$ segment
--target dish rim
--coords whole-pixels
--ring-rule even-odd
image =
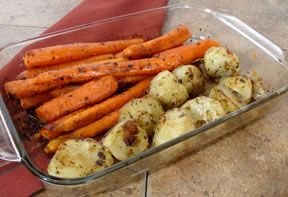
[[[72,186],[84,184],[107,175],[117,170],[121,169],[156,153],[160,152],[181,142],[206,131],[229,120],[234,118],[239,115],[251,110],[283,94],[288,92],[288,83],[283,87],[279,88],[279,89],[269,93],[262,98],[239,109],[201,127],[190,131],[157,147],[153,147],[124,161],[119,162],[114,164],[110,167],[104,169],[87,176],[73,179],[67,178],[60,178],[52,176],[41,171],[31,162],[18,133],[9,114],[4,101],[2,97],[0,97],[0,116],[3,120],[4,126],[10,136],[12,144],[15,149],[16,153],[19,157],[19,160],[14,160],[22,163],[35,175],[44,182],[60,186]],[[210,9],[191,4],[178,4],[174,5],[170,5],[141,11],[96,21],[62,30],[31,38],[17,42],[11,43],[1,48],[0,47],[0,52],[8,48],[20,45],[26,42],[37,41],[83,29],[98,25],[123,19],[129,17],[139,15],[148,14],[151,12],[180,8],[189,8],[201,10],[216,17],[223,16],[237,18],[233,16],[224,14]],[[247,25],[250,29],[256,32],[257,36],[261,36],[272,44],[277,47],[284,53],[285,51],[257,32]],[[278,62],[287,68],[288,66],[285,58]]]

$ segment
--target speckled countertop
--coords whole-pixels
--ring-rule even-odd
[[[288,99],[286,95],[273,111],[261,119],[237,130],[178,162],[149,175],[147,190],[147,196],[260,196],[288,196],[288,115]],[[59,19],[80,2],[79,0],[52,0],[48,1],[42,0],[28,0],[24,1],[18,0],[8,1],[0,0],[0,47],[10,42],[24,39],[39,34]],[[193,3],[236,16],[246,23],[254,28],[283,48],[288,48],[288,1],[282,0],[257,0],[253,1],[245,0],[238,1],[234,0],[202,0],[201,2],[194,0],[171,0],[169,4],[182,3]],[[140,181],[111,192],[97,196],[144,196],[144,182]],[[47,192],[43,192],[38,196],[52,196]]]

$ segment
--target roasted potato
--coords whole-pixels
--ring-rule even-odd
[[[196,128],[195,124],[190,113],[190,110],[186,108],[174,108],[172,109],[167,111],[161,118],[155,129],[155,134],[153,140],[153,146],[157,146],[177,137],[195,128]]]
[[[229,50],[222,47],[212,47],[208,50],[207,50],[204,56],[204,63],[207,74],[212,77],[217,78],[223,78],[233,76],[238,76],[240,71],[239,62],[239,60],[235,53]]]
[[[185,86],[178,82],[178,80],[176,76],[170,72],[168,71],[162,71],[154,77],[152,81],[151,81],[149,93],[153,98],[157,100],[167,109],[180,106],[181,105],[187,100],[189,96]]]
[[[184,85],[188,92],[191,96],[196,96],[200,94],[202,89],[203,89],[205,82],[205,81],[202,74],[199,69],[195,66],[191,65],[185,65],[178,67],[171,72],[177,77],[179,82]]]
[[[260,77],[254,72],[253,73],[251,77],[252,85],[253,86],[252,91],[252,98],[255,100],[257,100],[266,94],[266,90],[263,82],[263,79]]]
[[[119,119],[120,121],[133,120],[142,128],[147,132],[149,136],[152,136],[154,132],[154,128],[161,116],[164,112],[160,103],[151,97],[144,97],[142,98],[134,99],[129,102],[122,107],[120,111],[120,115]]]
[[[237,76],[235,77],[229,77],[224,79],[220,81],[219,85],[228,88],[235,96],[242,106],[246,105],[250,103],[252,98],[252,83],[250,79],[248,77],[244,76]]]
[[[90,174],[105,168],[111,166],[114,162],[112,155],[103,146],[93,139],[88,138],[86,139],[69,140],[62,144],[54,155],[48,167],[48,174],[58,177],[65,178],[73,178],[82,177]]]
[[[213,87],[210,92],[209,97],[210,97],[219,101],[222,105],[225,111],[228,113],[238,110],[241,106],[241,104],[232,92],[227,88],[223,86],[218,86],[220,85]]]
[[[196,114],[197,116],[198,118],[199,114],[201,118],[203,123],[212,121],[226,114],[226,113],[221,104],[218,100],[204,96],[200,96],[186,102],[182,107],[182,108],[186,108],[190,109],[193,116],[194,118]],[[198,120],[196,121],[201,121],[197,118]]]
[[[103,144],[112,154],[116,159],[121,160],[125,160],[132,156],[133,156],[144,151],[148,148],[149,145],[147,132],[134,122],[134,121],[129,120],[127,121],[123,121],[114,126],[109,132],[107,136],[104,139]]]

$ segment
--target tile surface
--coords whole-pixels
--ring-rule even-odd
[[[0,0],[0,38],[0,47],[1,47],[11,42],[19,41],[21,40],[30,38],[38,35],[42,32],[48,27],[52,25],[60,19],[82,1],[78,0],[51,0],[47,1],[43,0],[11,0],[13,1]]]
[[[43,0],[11,0],[13,1],[0,0],[1,10],[0,25],[4,24],[4,25],[8,24],[10,25],[25,26],[44,27],[48,27],[54,23],[82,1],[78,0],[51,0],[47,1]]]

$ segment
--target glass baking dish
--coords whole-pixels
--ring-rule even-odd
[[[1,86],[0,109],[0,158],[6,160],[20,162],[26,166],[33,174],[43,181],[45,187],[56,195],[67,195],[76,196],[102,192],[114,189],[142,176],[144,172],[148,170],[152,172],[162,167],[170,164],[188,155],[197,148],[239,127],[268,113],[277,103],[284,93],[288,92],[288,76],[287,53],[263,36],[235,17],[204,8],[192,5],[172,5],[94,22],[87,24],[8,45],[0,50],[0,82]],[[159,28],[159,24],[152,23],[150,19],[163,17],[164,24],[160,33],[164,33],[180,24],[187,24],[193,33],[192,39],[210,38],[220,42],[224,46],[234,51],[238,54],[243,75],[255,71],[269,86],[270,92],[262,98],[238,110],[168,142],[157,147],[151,148],[144,152],[86,177],[74,179],[65,179],[53,177],[46,173],[46,169],[49,159],[43,152],[43,145],[27,140],[21,129],[19,121],[14,117],[17,112],[17,107],[9,102],[6,95],[3,91],[4,82],[15,79],[16,75],[23,69],[21,62],[23,51],[28,49],[58,44],[112,40],[127,38],[142,35],[146,39],[156,37],[157,33],[149,34]],[[122,31],[120,36],[116,30],[130,23],[128,21],[139,21],[133,24],[133,30]],[[105,40],[101,40],[101,35],[105,36]],[[98,36],[94,36],[96,31]]]

